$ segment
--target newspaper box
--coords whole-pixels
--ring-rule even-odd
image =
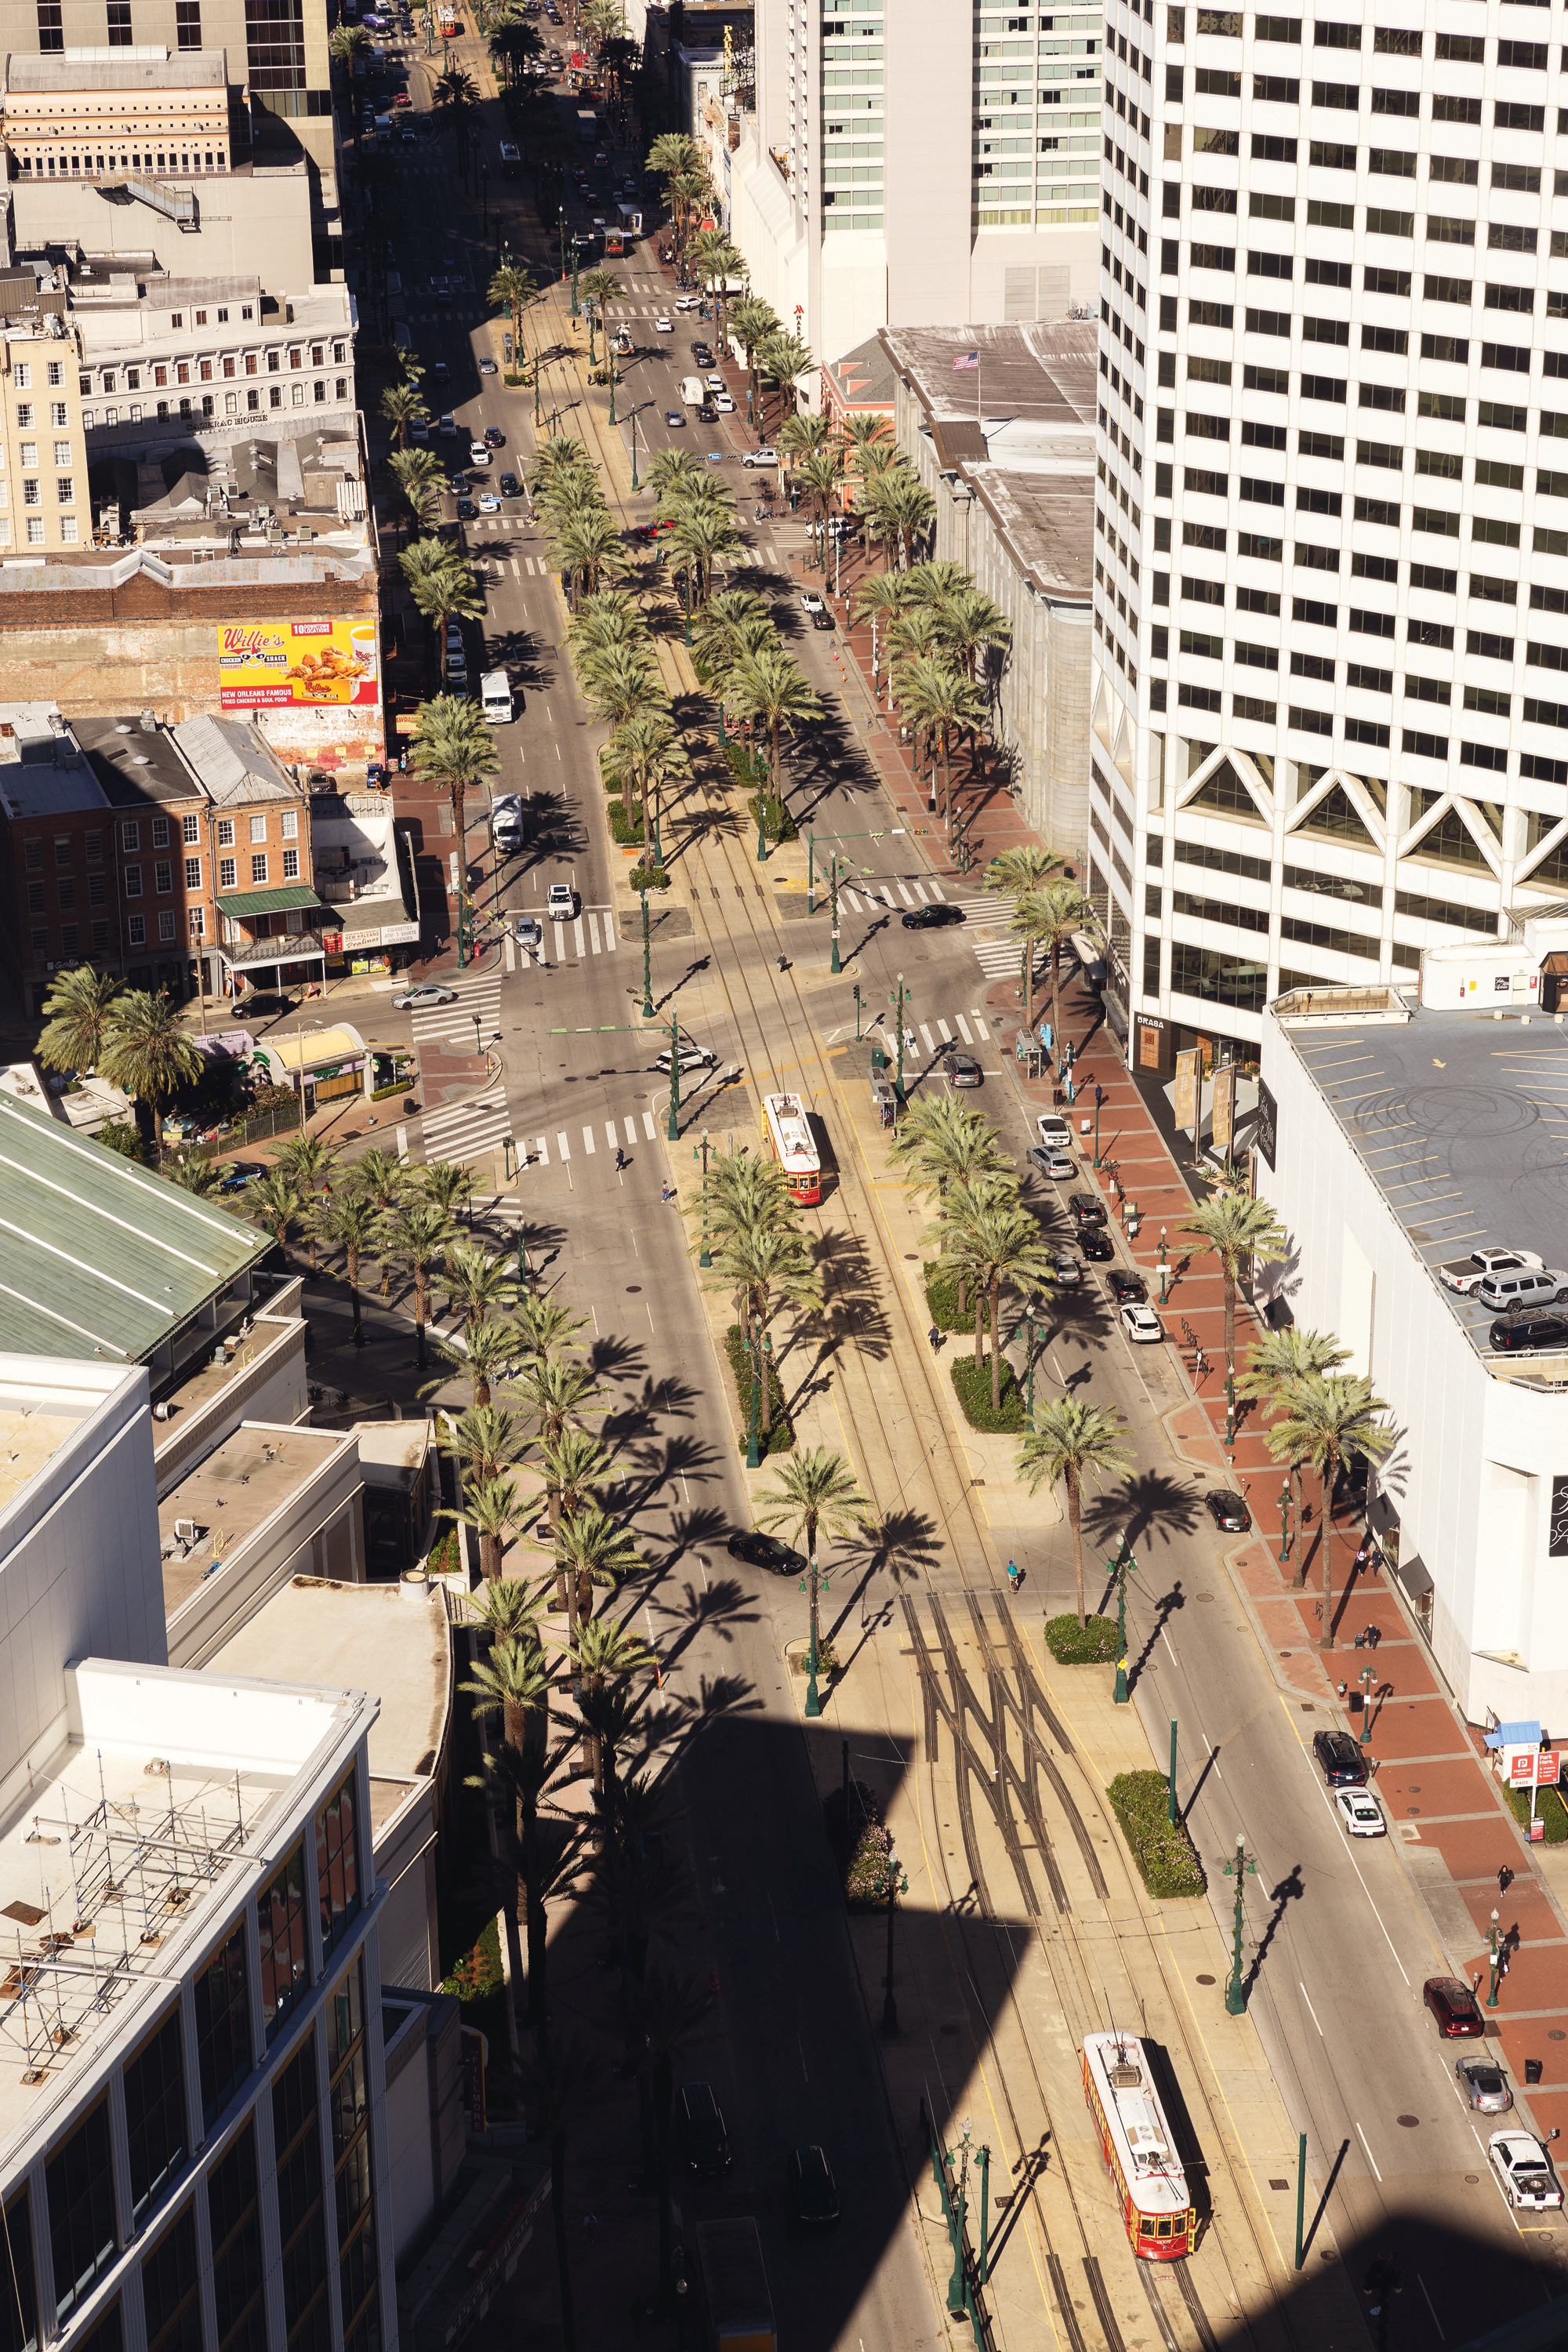
[[[884,1078],[873,1076],[870,1083],[872,1102],[883,1128],[892,1127],[895,1119],[896,1103],[893,1090]]]

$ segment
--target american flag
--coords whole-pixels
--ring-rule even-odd
[[[977,349],[956,356],[953,364],[954,372],[978,371],[980,363],[980,355]]]

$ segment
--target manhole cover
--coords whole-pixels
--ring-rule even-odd
[[[1205,1986],[1212,1986],[1216,1980],[1213,1974],[1199,1974],[1195,1980],[1198,1984]]]
[[[1417,1817],[1421,1814],[1422,1808],[1411,1806],[1406,1808],[1407,1816]]]
[[[908,1262],[918,1262],[918,1254],[914,1253],[905,1253],[904,1255]]]
[[[1198,1592],[1194,1597],[1196,1601],[1202,1603],[1208,1603],[1213,1601],[1215,1596],[1209,1592]]]
[[[639,1295],[642,1287],[641,1286],[632,1285],[634,1286],[626,1286],[626,1295]]]
[[[1288,2190],[1290,2185],[1287,2179],[1275,2178],[1271,2178],[1268,2184],[1271,2190]]]
[[[1410,1794],[1418,1794],[1422,1792],[1422,1788],[1421,1784],[1406,1784]]]
[[[1481,2177],[1475,2174],[1468,2174],[1464,2176],[1467,2185],[1479,2185]]]
[[[1292,1651],[1281,1651],[1277,1654],[1282,1659],[1288,1659],[1293,1655]]]
[[[1547,2038],[1555,2042],[1560,2042],[1568,2037],[1562,2029],[1551,2029],[1548,2032]]]
[[[1418,2127],[1419,2118],[1414,2115],[1402,2114],[1395,2118],[1400,2127],[1408,2128],[1414,2128]]]

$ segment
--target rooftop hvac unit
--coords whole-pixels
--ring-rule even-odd
[[[153,1414],[154,1419],[164,1423],[172,1417],[172,1407],[169,1402],[165,1400],[153,1404]]]
[[[174,1522],[174,1532],[176,1538],[188,1544],[195,1542],[197,1534],[197,1523],[192,1518],[177,1518]]]

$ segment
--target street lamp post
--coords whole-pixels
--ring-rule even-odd
[[[637,411],[635,405],[629,416],[631,430],[631,457],[632,460],[631,487],[634,492],[639,488],[637,457]]]
[[[881,2024],[883,2035],[891,2039],[898,2034],[898,2015],[894,1987],[894,1925],[897,1896],[909,1891],[907,1874],[900,1877],[900,1867],[895,1849],[889,1839],[887,1864],[888,1922],[885,1990]]]
[[[679,1139],[679,1114],[680,1107],[679,1087],[679,1037],[678,1014],[672,1006],[671,1018],[671,1045],[670,1100],[667,1135],[668,1140],[672,1142]]]
[[[907,1099],[904,1078],[904,1011],[907,1003],[912,1003],[912,992],[906,991],[902,972],[897,975],[896,989],[889,994],[889,1003],[895,1008],[897,1022],[897,1070],[895,1091],[899,1101]]]
[[[1495,2011],[1500,2007],[1499,1993],[1500,1977],[1499,1912],[1494,1906],[1490,1916],[1489,1958],[1490,1979],[1486,2007]]]
[[[1372,1725],[1371,1702],[1377,1674],[1375,1666],[1369,1664],[1363,1669],[1356,1678],[1362,1691],[1360,1741],[1363,1748],[1370,1743]]]
[[[836,851],[831,857],[829,868],[832,945],[830,965],[830,972],[835,975],[841,974],[840,941],[838,899],[838,856]]]
[[[1291,1537],[1289,1525],[1290,1488],[1288,1478],[1281,1486],[1279,1507],[1281,1525],[1281,1548],[1279,1563],[1283,1566],[1289,1561]]]
[[[708,1239],[708,1207],[706,1186],[709,1144],[709,1132],[705,1129],[701,1133],[700,1152],[702,1173],[702,1222],[701,1243],[699,1263],[701,1268],[710,1268],[711,1261]],[[699,1157],[698,1148],[693,1146],[694,1160]]]
[[[644,961],[644,987],[642,1011],[644,1018],[651,1021],[655,1015],[651,998],[650,927],[648,895],[646,889],[641,894]]]
[[[1031,1296],[1025,1304],[1026,1366],[1026,1428],[1032,1435],[1035,1429],[1035,1355],[1037,1300]]]
[[[1106,1090],[1097,1083],[1095,1092],[1094,1150],[1093,1165],[1098,1170],[1101,1164],[1100,1152],[1100,1108],[1106,1097]]]
[[[820,1668],[819,1616],[819,1594],[827,1588],[827,1580],[819,1572],[814,1532],[811,1542],[805,1589],[809,1590],[810,1627],[806,1696],[803,1712],[807,1719],[817,1719],[822,1713],[817,1679]]]
[[[757,780],[757,812],[758,830],[756,856],[757,862],[765,862],[767,856],[765,831],[765,809],[768,780],[766,767],[753,755],[752,761],[752,771]]]
[[[1113,1693],[1113,1705],[1120,1706],[1129,1705],[1130,1697],[1127,1672],[1126,1594],[1128,1578],[1136,1566],[1124,1534],[1121,1538],[1115,1567],[1118,1598],[1118,1657]]]
[[[1160,1303],[1163,1307],[1167,1302],[1169,1273],[1166,1230],[1163,1225],[1161,1230],[1159,1260],[1156,1270],[1160,1280]]]
[[[749,1436],[746,1461],[748,1469],[758,1469],[761,1461],[759,1435],[760,1390],[759,1353],[755,1337],[755,1318],[749,1315],[746,1343],[752,1369],[752,1399]]]
[[[1246,1856],[1244,1836],[1237,1833],[1234,1864],[1228,1860],[1224,1866],[1225,1875],[1236,1877],[1232,1971],[1226,1989],[1226,2011],[1232,2016],[1246,2013],[1247,1995],[1243,1980],[1242,1956],[1244,1920],[1244,1883],[1246,1875],[1256,1875],[1256,1864]]]

